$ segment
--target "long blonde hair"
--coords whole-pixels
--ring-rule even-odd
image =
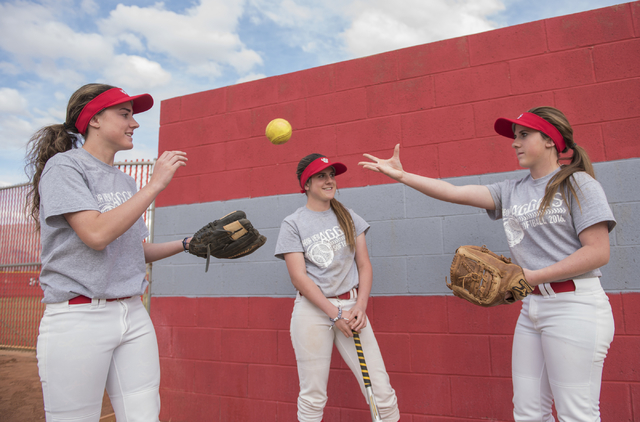
[[[351,250],[355,250],[356,243],[355,242],[355,225],[351,215],[344,205],[340,203],[336,198],[331,198],[330,205],[338,220],[341,229],[345,235],[345,239]],[[302,174],[308,165],[317,159],[325,156],[321,154],[315,153],[306,156],[300,160],[296,170],[298,181],[300,182]]]
[[[566,116],[559,110],[553,107],[544,106],[533,108],[527,112],[537,115],[556,127],[563,137],[566,144],[564,152],[567,152],[570,148],[573,152],[570,163],[566,165],[562,165],[560,171],[551,178],[546,187],[544,196],[539,209],[541,217],[549,207],[556,193],[560,191],[562,198],[570,209],[570,203],[566,196],[568,191],[575,198],[580,206],[580,201],[573,186],[570,182],[571,176],[576,172],[584,171],[595,179],[595,175],[593,166],[586,152],[583,148],[576,144],[573,138],[573,130]],[[544,139],[550,139],[550,137],[541,132]]]
[[[102,93],[114,87],[109,85],[92,83],[83,86],[71,95],[68,103],[65,123],[46,126],[37,131],[30,139],[27,145],[27,150],[25,170],[30,180],[31,187],[26,197],[26,206],[30,216],[35,220],[37,230],[40,226],[39,217],[40,198],[39,185],[43,170],[48,160],[57,153],[67,151],[81,146],[81,141],[74,135],[79,133],[75,125],[76,121],[84,107],[92,100]]]

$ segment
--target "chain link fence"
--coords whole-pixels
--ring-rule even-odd
[[[30,187],[29,183],[13,186],[0,188],[0,348],[6,348],[22,350],[35,350],[39,325],[45,306],[42,302],[43,293],[39,283],[40,265],[40,234],[36,229],[35,222],[28,215],[26,200]],[[144,187],[151,177],[155,160],[137,160],[120,162],[113,164],[118,168],[135,179],[138,189]],[[153,242],[153,225],[154,203],[152,203],[143,216],[150,233],[145,242]],[[151,291],[151,284],[143,296],[145,306],[149,311]],[[151,282],[152,265],[147,263],[147,279]]]

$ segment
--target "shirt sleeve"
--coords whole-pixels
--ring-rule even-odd
[[[363,233],[367,233],[370,227],[370,226],[365,220],[350,209],[349,210],[350,214],[351,214],[356,232],[356,237]]]
[[[304,253],[304,248],[299,234],[297,229],[293,223],[286,218],[282,223],[280,228],[275,251],[275,258],[284,259],[284,253],[300,252]]]
[[[486,210],[488,217],[494,220],[502,219],[502,196],[503,188],[505,181],[502,182],[486,185],[493,199],[495,206],[495,210]]]
[[[604,221],[608,222],[608,229],[610,233],[615,226],[616,222],[603,189],[600,183],[585,173],[574,173],[571,182],[576,192],[577,198],[571,195],[571,213],[577,235],[587,228]]]
[[[56,164],[44,170],[39,186],[40,199],[41,203],[40,211],[47,224],[55,227],[60,225],[60,217],[67,213],[89,210],[100,210],[96,200],[94,196],[91,192],[83,175],[79,170],[71,166],[64,164]]]

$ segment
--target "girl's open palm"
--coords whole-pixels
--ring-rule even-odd
[[[186,153],[181,151],[165,151],[157,160],[154,166],[153,174],[149,183],[155,183],[159,186],[161,190],[164,190],[168,185],[178,168],[186,165],[187,158],[186,157]]]
[[[382,173],[390,177],[395,180],[399,180],[403,175],[403,168],[399,156],[399,143],[394,147],[394,152],[391,158],[384,160],[385,159],[380,159],[369,154],[362,154],[365,157],[372,161],[370,163],[365,161],[357,163],[361,166],[366,169]]]

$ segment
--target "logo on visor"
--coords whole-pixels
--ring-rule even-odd
[[[519,116],[518,117],[516,120],[518,120],[524,115],[522,114]]]
[[[321,158],[321,161],[325,163],[327,163],[330,161],[326,158]]]
[[[122,89],[119,90],[125,95],[128,96],[128,94]]]

